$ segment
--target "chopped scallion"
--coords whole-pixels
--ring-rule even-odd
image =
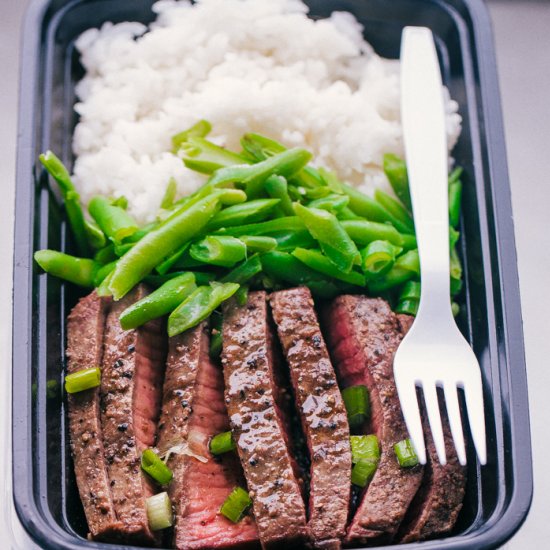
[[[352,460],[354,464],[363,459],[378,461],[380,457],[380,451],[377,435],[360,435],[350,437]]]
[[[415,451],[411,441],[409,438],[408,438],[399,442],[394,445],[394,450],[398,461],[401,467],[411,467],[415,466],[419,463],[418,458]]]
[[[151,530],[155,531],[171,527],[173,523],[173,516],[171,502],[167,493],[165,492],[159,493],[146,499],[147,516]]]
[[[348,415],[348,420],[351,428],[356,428],[360,426],[368,419],[370,412],[368,389],[363,385],[357,385],[346,388],[342,391],[342,395]]]
[[[221,514],[234,523],[238,523],[243,517],[248,509],[252,505],[252,501],[248,493],[242,487],[236,487],[229,495],[224,502],[220,509]]]
[[[365,459],[361,458],[358,462],[353,465],[351,476],[351,482],[355,485],[361,487],[365,487],[372,478],[377,468],[378,462],[377,460]]]
[[[173,473],[156,453],[151,449],[147,449],[142,453],[141,460],[141,468],[155,480],[160,484],[163,485],[169,484],[173,477]]]
[[[236,446],[234,440],[233,440],[231,431],[227,431],[218,434],[213,437],[210,441],[209,447],[210,451],[213,455],[218,455],[235,450]]]
[[[76,393],[99,386],[101,382],[101,372],[98,366],[92,368],[84,369],[65,376],[65,390],[71,394]]]

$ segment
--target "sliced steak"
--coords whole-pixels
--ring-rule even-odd
[[[446,534],[452,530],[458,518],[464,498],[466,482],[466,468],[460,465],[456,453],[446,412],[443,406],[440,406],[441,417],[447,458],[446,466],[440,465],[425,412],[423,416],[423,421],[428,460],[422,485],[412,502],[404,521],[400,528],[397,539],[403,543],[427,539]],[[414,318],[406,315],[398,315],[403,335],[409,330]],[[439,398],[442,405],[444,397],[441,392]]]
[[[100,417],[100,395],[99,387],[68,395],[68,409],[70,440],[77,484],[91,537],[97,540],[103,540],[116,537],[122,526],[117,519],[111,493],[104,456],[104,450]],[[67,370],[69,374],[93,367],[101,367],[103,352],[103,338],[108,300],[100,298],[95,291],[81,299],[68,316],[67,343]]]
[[[345,542],[370,545],[387,543],[393,539],[422,480],[423,468],[419,465],[412,468],[400,468],[393,449],[394,444],[409,436],[403,419],[393,375],[393,357],[402,337],[398,319],[384,300],[357,296],[339,296],[327,309],[324,316],[327,338],[337,373],[342,387],[363,384],[369,388],[371,408],[371,422],[366,433],[375,433],[378,437],[381,449],[381,458],[374,477],[364,492],[357,510],[348,529]]]
[[[219,513],[221,505],[235,486],[246,487],[238,458],[235,453],[226,453],[218,457],[211,456],[208,450],[208,443],[211,437],[221,432],[229,430],[229,421],[224,400],[224,385],[222,369],[213,364],[209,356],[209,339],[207,323],[203,324],[170,339],[163,393],[163,405],[159,427],[158,448],[163,452],[177,445],[186,444],[191,446],[190,450],[198,456],[207,458],[204,462],[196,457],[183,454],[169,454],[168,464],[175,475],[168,490],[176,512],[174,535],[174,545],[178,550],[228,548],[237,545],[241,548],[249,546],[259,546],[257,529],[253,518],[247,515],[238,523],[234,524]]]
[[[304,504],[288,447],[289,438],[278,402],[277,374],[274,359],[274,344],[269,322],[265,291],[250,292],[245,306],[238,306],[234,300],[225,305],[224,310],[222,363],[224,372],[226,401],[231,425],[253,504],[253,509],[263,548],[301,544],[306,534],[306,516]]]
[[[101,390],[102,402],[102,425],[108,472],[117,517],[123,525],[125,541],[137,544],[156,544],[158,537],[150,530],[146,512],[146,499],[156,492],[153,483],[142,471],[140,465],[141,454],[144,449],[155,446],[156,428],[160,411],[165,355],[165,329],[159,320],[152,321],[136,329],[125,331],[120,326],[119,317],[124,309],[147,294],[147,290],[143,285],[139,285],[118,302],[114,302],[106,322]]]
[[[351,465],[350,436],[346,410],[324,340],[319,325],[310,291],[305,287],[271,293],[270,302],[280,341],[290,369],[290,376],[303,429],[307,442],[311,461],[310,476],[309,519],[308,523],[309,533],[314,544],[323,547],[340,548],[340,540],[344,537],[349,508]]]

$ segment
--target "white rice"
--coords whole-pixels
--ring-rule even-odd
[[[141,223],[154,219],[170,176],[176,178],[179,195],[192,193],[206,178],[189,170],[171,152],[171,136],[204,118],[213,124],[211,140],[238,151],[241,134],[253,130],[293,146],[304,146],[314,154],[316,164],[335,171],[340,178],[371,194],[375,187],[388,188],[381,166],[384,152],[403,155],[402,132],[400,123],[398,62],[380,58],[362,38],[362,27],[350,13],[334,12],[329,19],[314,21],[307,17],[307,7],[299,0],[201,0],[193,6],[187,1],[162,0],[153,6],[158,18],[149,28],[139,23],[109,24],[85,32],[76,42],[86,74],[76,89],[80,101],[75,108],[80,116],[72,144],[77,158],[74,170],[74,180],[86,203],[94,194],[128,197],[130,211]],[[461,122],[456,103],[449,99],[447,125],[450,149],[459,135]]]

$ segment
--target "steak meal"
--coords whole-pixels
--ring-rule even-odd
[[[89,540],[178,550],[310,548],[331,550],[406,543],[457,533],[466,489],[466,472],[456,457],[442,394],[439,398],[448,463],[441,466],[422,410],[428,463],[421,465],[405,425],[393,373],[394,357],[420,306],[421,272],[400,116],[399,60],[382,59],[366,41],[363,27],[351,13],[336,11],[322,19],[300,0],[162,0],[153,5],[153,23],[121,22],[87,30],[74,42],[84,71],[75,91],[74,162],[68,167],[50,150],[38,158],[56,186],[50,200],[62,199],[63,250],[37,250],[33,258],[43,271],[85,290],[68,316],[65,387],[73,465]],[[463,301],[460,238],[461,166],[448,174],[450,305],[457,316]],[[446,108],[447,149],[450,153],[460,133],[459,106],[441,86]]]
[[[117,303],[94,292],[80,300],[68,317],[68,373],[77,374],[99,364],[101,385],[68,395],[70,439],[78,488],[92,539],[153,547],[164,545],[179,549],[250,548],[337,548],[423,540],[445,534],[453,529],[462,505],[466,477],[454,454],[448,422],[444,427],[449,463],[440,466],[425,422],[429,460],[425,468],[394,448],[409,437],[403,420],[393,378],[392,363],[396,348],[412,322],[412,316],[393,313],[385,300],[358,295],[343,295],[317,303],[306,286],[272,292],[250,291],[244,301],[233,298],[224,303],[222,323],[212,317],[168,340],[161,320],[147,322],[138,328],[125,330],[119,325],[121,312],[150,293],[142,283]],[[162,507],[154,500],[166,495],[171,527],[160,531]],[[353,398],[358,387],[368,400]],[[221,336],[218,355],[212,344]]]

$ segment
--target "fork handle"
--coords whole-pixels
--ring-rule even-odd
[[[433,314],[440,317],[447,303],[448,313],[452,316],[450,293],[449,229],[448,206],[448,159],[444,102],[441,77],[434,41],[430,29],[418,27],[408,27],[404,29],[401,53],[402,65],[401,71],[402,85],[401,113],[406,157],[420,263],[422,290],[417,318]]]

